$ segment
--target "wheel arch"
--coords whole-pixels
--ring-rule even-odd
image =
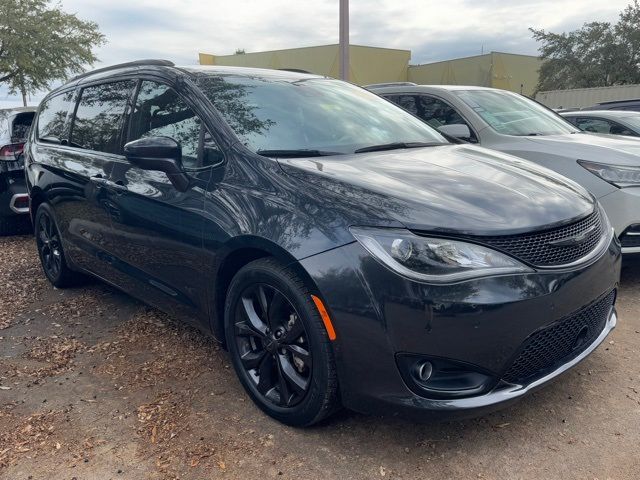
[[[211,328],[214,335],[226,348],[225,341],[224,309],[229,286],[236,273],[246,265],[256,260],[269,257],[274,258],[294,271],[305,283],[311,291],[317,292],[318,288],[311,277],[294,256],[280,246],[269,240],[260,237],[242,236],[234,239],[225,247],[219,256],[212,290],[211,307]]]
[[[29,193],[30,203],[30,215],[32,224],[35,224],[35,217],[37,210],[39,206],[47,201],[46,196],[40,187],[35,186],[31,188]]]

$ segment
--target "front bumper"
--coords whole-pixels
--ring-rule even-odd
[[[475,415],[504,406],[548,382],[572,367],[591,353],[615,326],[617,319],[614,308],[609,305],[602,328],[578,354],[519,384],[502,379],[527,341],[535,334],[581,311],[616,288],[620,270],[620,248],[616,241],[612,241],[607,251],[592,264],[566,270],[484,278],[445,286],[427,285],[402,278],[378,263],[357,242],[302,260],[301,264],[316,283],[331,315],[338,337],[334,343],[343,403],[349,408],[366,413],[398,414],[415,418],[425,418],[455,415]],[[484,389],[467,396],[434,396],[416,393],[414,386],[405,381],[396,361],[398,354],[443,359],[469,366],[493,379]]]

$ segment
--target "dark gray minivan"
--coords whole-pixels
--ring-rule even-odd
[[[223,67],[176,67],[165,61],[141,61],[100,70],[77,77],[44,98],[25,151],[26,173],[37,246],[45,275],[58,288],[80,282],[88,273],[213,334],[227,348],[239,380],[259,408],[288,425],[307,426],[322,420],[341,406],[365,412],[400,413],[421,417],[485,411],[510,403],[561,374],[590,354],[616,325],[615,301],[620,267],[620,246],[601,207],[584,189],[550,171],[514,157],[473,146],[450,144],[442,135],[402,109],[361,88],[337,80],[295,72]]]

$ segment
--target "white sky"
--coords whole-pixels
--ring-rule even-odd
[[[156,0],[61,0],[62,9],[77,14],[80,18],[97,22],[109,42],[96,52],[101,62],[97,66],[145,58],[167,58],[179,64],[196,64],[198,52],[229,55],[237,48],[255,51],[334,43],[338,42],[338,0],[238,0],[234,1]],[[493,50],[515,53],[535,54],[538,49],[527,28],[532,27],[558,32],[572,30],[589,21],[616,21],[620,12],[627,6],[628,0],[527,0],[515,1],[486,0],[351,0],[351,43],[412,50],[411,63],[421,63],[476,54]],[[0,103],[13,100],[0,85]]]

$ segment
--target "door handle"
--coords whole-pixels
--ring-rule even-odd
[[[122,193],[128,191],[127,187],[122,180],[119,180],[114,182],[112,181],[107,181],[107,188],[108,188],[117,193]]]
[[[124,183],[120,180],[114,182],[107,179],[99,175],[90,177],[90,181],[96,185],[118,193],[124,192],[129,190]]]
[[[90,177],[90,181],[97,186],[106,187],[109,182],[105,177],[104,179],[101,175],[98,175]]]

